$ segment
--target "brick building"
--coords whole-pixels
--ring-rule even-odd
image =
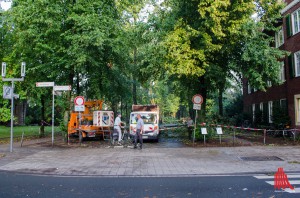
[[[274,34],[276,47],[290,52],[291,54],[283,60],[279,78],[282,83],[279,85],[273,85],[269,84],[269,87],[266,92],[258,91],[251,88],[246,81],[244,81],[243,88],[244,111],[249,112],[252,116],[252,122],[260,122],[264,124],[273,124],[276,118],[278,123],[282,118],[282,123],[286,124],[285,118],[289,117],[289,123],[292,128],[300,128],[300,0],[285,0],[286,6],[281,12],[283,19],[278,25],[281,27],[279,31]],[[278,114],[279,111],[282,114]]]

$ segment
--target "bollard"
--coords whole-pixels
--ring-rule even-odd
[[[21,141],[21,148],[23,144],[24,131],[22,132]]]

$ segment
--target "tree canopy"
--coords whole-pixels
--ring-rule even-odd
[[[280,16],[280,11],[284,5],[275,0],[169,0],[160,1],[156,0],[128,0],[120,1],[102,0],[98,1],[72,0],[51,1],[43,0],[14,0],[12,8],[7,11],[1,11],[1,50],[0,59],[10,65],[9,76],[19,75],[19,64],[22,60],[27,62],[27,74],[24,83],[17,85],[17,91],[21,93],[21,98],[28,100],[32,104],[44,107],[50,99],[49,95],[51,90],[35,88],[35,82],[52,81],[57,85],[72,85],[72,94],[62,96],[61,100],[70,101],[73,96],[83,95],[88,99],[105,99],[106,107],[115,110],[124,110],[129,111],[131,104],[159,103],[163,110],[163,114],[167,116],[175,116],[180,107],[186,107],[191,115],[191,99],[194,94],[200,93],[205,98],[203,112],[204,116],[206,108],[206,100],[217,96],[219,105],[219,114],[223,115],[223,93],[233,85],[241,83],[241,77],[248,78],[252,86],[264,91],[267,86],[266,79],[276,82],[280,64],[278,60],[287,54],[273,46],[273,37],[268,33],[276,30],[276,23]],[[1,110],[1,121],[7,121],[9,102],[0,98]],[[258,17],[253,19],[255,12]],[[65,110],[70,107],[66,105]]]

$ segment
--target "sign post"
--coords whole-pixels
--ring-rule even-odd
[[[77,96],[74,100],[75,108],[74,106],[75,110],[76,111],[80,112],[78,113],[79,121],[79,141],[81,145],[82,140],[81,125],[81,112],[85,110],[84,104],[84,100],[85,101],[83,96]]]
[[[54,97],[55,95],[55,91],[67,91],[71,90],[71,86],[55,86],[55,83],[53,82],[36,82],[36,87],[52,87],[52,148],[54,145],[54,109],[55,101],[54,103],[55,97]]]
[[[36,87],[52,87],[52,148],[54,144],[54,82],[36,82]]]
[[[193,104],[193,109],[196,110],[195,122],[193,136],[193,147],[194,145],[195,140],[196,124],[197,116],[198,116],[197,114],[198,110],[201,110],[201,105],[203,102],[203,97],[199,94],[197,94],[193,96],[192,101],[194,105]]]
[[[11,99],[11,127],[10,148],[10,152],[13,152],[13,129],[14,111],[14,97],[18,98],[18,94],[14,94],[14,82],[19,81],[24,81],[26,64],[27,63],[23,62],[21,64],[21,78],[5,78],[6,74],[6,63],[4,62],[2,62],[2,70],[1,68],[2,81],[11,81],[12,84],[11,87],[7,86],[4,86],[3,89],[3,98],[6,99]]]

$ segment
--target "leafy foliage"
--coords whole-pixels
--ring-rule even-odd
[[[278,21],[283,4],[275,0],[224,0],[220,1],[208,0],[167,0],[163,1],[147,0],[132,0],[116,1],[102,0],[98,1],[70,0],[58,1],[36,0],[16,0],[12,2],[14,8],[2,14],[1,39],[1,49],[8,49],[0,52],[0,58],[12,66],[8,71],[9,76],[19,75],[19,61],[27,61],[27,74],[24,83],[16,85],[16,91],[20,92],[21,99],[27,99],[31,107],[40,108],[41,119],[49,118],[51,96],[51,90],[46,88],[35,88],[35,82],[53,82],[57,85],[72,85],[72,92],[56,98],[57,111],[67,111],[70,107],[69,102],[73,96],[82,95],[89,99],[104,99],[107,107],[115,111],[119,109],[129,111],[131,104],[136,103],[144,104],[151,103],[158,103],[164,116],[174,116],[180,108],[185,109],[193,116],[191,99],[194,94],[199,93],[205,98],[201,118],[207,111],[212,115],[223,115],[224,104],[230,106],[224,98],[228,89],[245,77],[250,81],[251,86],[261,90],[266,90],[266,81],[270,80],[276,83],[280,64],[277,60],[288,54],[272,46],[273,39],[269,32],[277,30],[274,25]],[[4,115],[1,119],[8,116],[7,102],[1,101],[1,111]],[[254,13],[258,13],[258,21],[251,18]],[[146,14],[145,7],[153,9],[150,13]],[[217,112],[214,105],[220,105]]]

